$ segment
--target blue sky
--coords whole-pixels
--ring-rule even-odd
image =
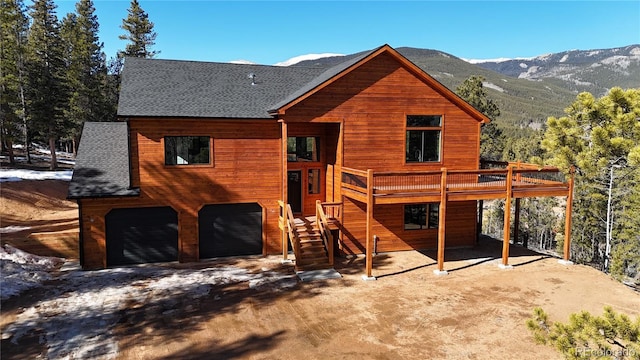
[[[312,53],[334,53],[349,54],[375,48],[383,44],[440,50],[466,59],[482,59],[528,57],[574,49],[586,50],[617,47],[640,43],[640,1],[398,1],[216,1],[138,0],[154,24],[157,35],[155,50],[161,51],[157,58],[224,62],[241,60],[270,65],[300,55]],[[125,43],[117,38],[124,33],[120,26],[130,4],[130,0],[93,0],[100,25],[99,35],[108,58],[114,56],[119,49],[124,49]],[[59,18],[75,10],[75,0],[55,0]]]

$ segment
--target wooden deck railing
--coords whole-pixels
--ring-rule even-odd
[[[561,190],[569,187],[564,175],[559,169],[551,167],[539,167],[533,164],[492,162],[492,164],[506,164],[507,168],[497,169],[498,168],[467,170],[449,170],[444,168],[439,171],[417,171],[371,172],[373,188],[372,192],[374,196],[396,195],[400,194],[409,195],[413,194],[432,195],[439,195],[443,190],[449,193],[478,193],[483,192],[506,193],[510,185],[511,191],[524,190],[532,190],[557,189]],[[368,171],[342,167],[342,187],[352,191],[361,196],[366,196],[368,192],[367,181]],[[446,173],[444,186],[442,180]]]
[[[278,204],[280,208],[279,224],[279,228],[284,231],[289,235],[285,237],[288,238],[295,255],[296,259],[300,259],[300,240],[297,234],[294,230],[295,226],[294,221],[294,217],[290,205],[286,204],[282,201],[278,199]],[[282,248],[283,246],[283,256],[285,260],[287,259],[288,245],[287,247],[286,239],[283,239]]]
[[[316,223],[320,232],[327,253],[330,267],[334,265],[334,242],[332,234],[329,225],[330,225],[328,216],[325,213],[323,204],[320,200],[316,200]]]

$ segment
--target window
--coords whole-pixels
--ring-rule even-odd
[[[311,162],[316,162],[320,161],[319,137],[288,137],[287,142],[287,158],[289,162],[300,162],[304,161]]]
[[[308,172],[308,194],[319,194],[321,193],[320,182],[320,169],[309,169]]]
[[[439,204],[435,203],[429,204],[420,204],[404,205],[404,229],[407,230],[430,229],[434,229],[438,227],[439,217]]]
[[[167,136],[164,138],[165,154],[165,165],[183,165],[206,164],[210,164],[210,137],[206,136]]]
[[[406,124],[407,128],[406,135],[406,162],[409,163],[435,162],[439,162],[441,157],[440,154],[441,145],[442,115],[407,115]]]

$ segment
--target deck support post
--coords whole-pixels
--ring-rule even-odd
[[[477,204],[478,204],[478,218],[477,222],[476,241],[476,246],[479,242],[479,240],[482,233],[483,223],[483,218],[484,202],[483,200],[479,200]]]
[[[516,197],[515,201],[515,205],[514,224],[514,229],[513,234],[514,240],[514,244],[518,243],[519,239],[519,227],[520,217],[521,203],[521,199]],[[526,248],[526,244],[524,239],[523,244]]]
[[[373,236],[372,232],[373,216],[374,199],[373,194],[373,170],[369,169],[367,171],[367,191],[366,214],[366,276],[362,276],[364,280],[376,280],[372,275],[373,249]]]
[[[511,202],[513,193],[512,189],[513,173],[513,169],[510,165],[508,168],[506,183],[506,197],[504,209],[504,217],[503,240],[502,259],[501,268],[510,268],[510,265],[508,264],[509,252],[510,239],[510,235],[511,207]]]
[[[571,238],[572,214],[572,207],[574,187],[575,167],[572,166],[570,171],[571,175],[568,182],[569,187],[567,196],[566,205],[565,226],[565,230],[563,248],[563,258],[562,263],[567,264],[571,264],[570,258]]]
[[[447,168],[441,168],[442,173],[441,175],[440,194],[439,215],[438,230],[438,234],[437,257],[438,269],[433,271],[437,275],[446,275],[447,273],[444,269],[445,236],[446,213],[447,205]]]
[[[282,214],[283,222],[283,226],[281,234],[283,261],[288,261],[288,234],[287,230],[288,222],[287,216],[288,196],[288,177],[287,168],[288,164],[287,155],[287,144],[288,132],[287,123],[281,120],[281,152],[282,184],[281,188],[282,188],[281,198],[285,206],[280,210],[284,213]]]

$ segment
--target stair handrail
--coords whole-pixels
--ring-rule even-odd
[[[277,201],[281,209],[281,214],[284,214],[279,219],[281,223],[286,229],[288,236],[289,242],[293,249],[295,258],[300,260],[300,239],[295,230],[294,232],[295,227],[294,218],[290,204],[286,204],[281,201]],[[287,251],[284,248],[283,251]]]
[[[294,231],[295,227],[295,220],[290,204],[286,204],[287,217],[287,221],[289,237],[290,242],[294,251],[295,259],[301,259],[300,244],[300,239],[296,231]]]
[[[320,232],[327,253],[330,267],[334,265],[334,250],[333,237],[329,228],[329,222],[327,216],[324,211],[321,200],[316,200],[316,223]]]

